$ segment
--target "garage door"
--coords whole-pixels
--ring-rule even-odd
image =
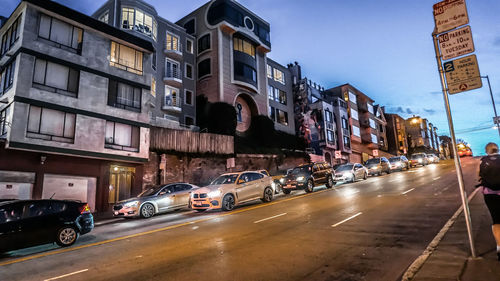
[[[32,199],[32,194],[35,178],[35,173],[12,171],[0,171],[0,199],[24,199],[22,200]]]
[[[42,198],[46,199],[50,198],[64,200],[76,200],[88,203],[92,211],[95,211],[96,184],[96,178],[92,177],[82,177],[62,175],[46,174],[44,176]]]

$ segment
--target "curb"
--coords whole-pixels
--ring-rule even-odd
[[[407,270],[402,277],[401,281],[408,281],[412,280],[421,268],[426,261],[434,251],[450,228],[451,228],[463,210],[463,206],[460,206],[451,218],[447,221],[443,227],[435,237],[426,248],[422,254],[409,266]],[[469,196],[467,201],[469,202],[473,199],[480,189],[481,188],[476,188],[470,196]]]

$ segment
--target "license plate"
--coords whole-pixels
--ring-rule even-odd
[[[285,186],[287,187],[285,188],[292,188],[293,186],[289,184]]]
[[[120,213],[117,211],[115,211],[114,214],[117,215]]]

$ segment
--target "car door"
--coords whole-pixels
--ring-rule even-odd
[[[364,170],[363,170],[361,165],[359,164],[355,164],[354,167],[354,173],[357,179],[359,179],[364,177]]]
[[[238,179],[236,187],[236,194],[239,201],[243,201],[247,200],[251,198],[254,191],[252,185],[256,184],[254,183],[256,182],[252,182],[251,177],[252,179],[251,173],[242,173]]]
[[[262,196],[264,192],[264,190],[267,186],[265,177],[263,174],[259,173],[250,173],[251,177],[251,181],[252,183],[251,188],[253,189],[252,194],[252,196],[253,198]]]
[[[318,164],[314,164],[312,168],[312,173],[314,180],[316,184],[320,183],[324,183],[324,175],[322,169],[321,170]]]
[[[0,206],[0,250],[5,250],[5,251],[18,248],[22,242],[21,237],[21,232],[22,214],[24,203],[12,203]]]
[[[188,204],[192,189],[192,186],[188,184],[180,183],[181,184],[176,184],[174,188],[174,198],[175,206],[178,207],[186,207]]]
[[[55,236],[58,229],[62,223],[57,213],[51,211],[50,201],[46,200],[41,200],[39,201],[35,201],[27,202],[24,206],[21,228],[22,236],[21,236],[24,241],[26,247],[39,244],[42,244],[55,241]]]
[[[159,192],[157,196],[156,201],[159,211],[164,211],[171,207],[175,206],[175,201],[174,190],[175,184],[171,184],[162,188]]]

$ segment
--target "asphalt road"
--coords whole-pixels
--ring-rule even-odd
[[[298,191],[265,204],[258,201],[238,208],[231,212],[213,212],[199,213],[183,211],[158,216],[148,220],[114,220],[100,223],[90,234],[82,236],[74,246],[63,249],[47,245],[16,251],[0,258],[0,280],[368,280],[399,280],[406,269],[421,253],[461,204],[453,161],[442,161],[441,163],[376,177],[350,184],[338,184],[332,190],[320,185],[311,195]],[[462,161],[467,191],[471,192],[477,179],[478,160],[469,158]]]

